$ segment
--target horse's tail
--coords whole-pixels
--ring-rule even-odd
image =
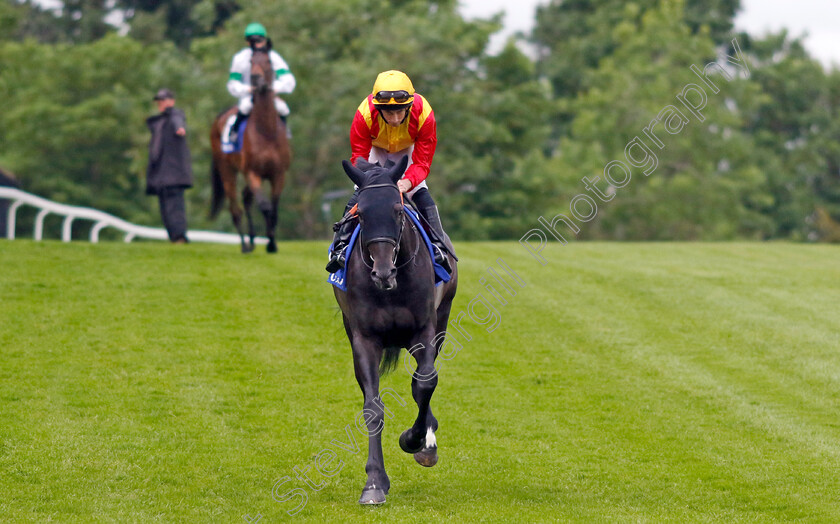
[[[215,218],[218,214],[224,202],[225,195],[223,182],[221,173],[219,169],[215,157],[211,161],[211,174],[212,196],[212,201],[210,214],[210,218]]]
[[[380,376],[383,376],[396,368],[399,361],[399,358],[401,347],[386,347],[383,352],[383,354],[379,369]]]

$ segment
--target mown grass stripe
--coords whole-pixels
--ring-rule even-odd
[[[838,455],[837,384],[840,373],[840,330],[836,322],[840,250],[835,247],[785,244],[552,244],[543,252],[549,264],[542,267],[516,243],[459,244],[461,287],[453,311],[461,311],[483,288],[478,279],[500,257],[528,283],[504,306],[496,305],[501,324],[491,333],[470,320],[464,321],[473,337],[453,360],[444,362],[432,406],[440,422],[441,463],[425,470],[397,448],[397,437],[414,419],[408,375],[400,370],[382,380],[410,402],[387,420],[382,447],[393,487],[385,507],[372,510],[355,504],[364,479],[365,439],[356,432],[360,453],[337,452],[344,469],[315,490],[295,478],[294,468],[312,467],[315,456],[354,423],[361,404],[348,346],[329,286],[324,283],[322,243],[284,242],[279,256],[243,256],[228,246],[121,244],[0,243],[4,275],[0,279],[0,471],[0,511],[8,520],[99,521],[234,521],[261,513],[265,523],[286,520],[293,505],[272,500],[271,487],[283,475],[307,489],[310,499],[297,521],[603,522],[767,522],[783,520],[840,521],[836,504]]]

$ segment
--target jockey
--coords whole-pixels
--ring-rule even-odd
[[[401,193],[406,193],[416,204],[434,234],[435,260],[451,273],[452,269],[446,254],[448,250],[444,243],[445,235],[435,203],[428,191],[426,182],[436,147],[436,124],[433,110],[427,100],[420,94],[416,93],[409,77],[403,72],[392,70],[380,73],[375,81],[372,92],[362,101],[355,114],[350,132],[351,152],[351,161],[355,166],[360,159],[383,165],[389,160],[396,161],[405,156],[409,157],[408,166],[402,179],[398,181],[397,186]],[[345,266],[345,249],[355,227],[355,221],[346,221],[336,232],[326,271],[332,273]],[[351,197],[345,209],[345,213],[357,203],[358,195],[357,190]]]
[[[230,141],[235,142],[238,128],[241,122],[251,112],[253,105],[250,80],[251,58],[254,50],[261,49],[268,50],[272,66],[275,72],[275,78],[272,87],[275,94],[292,93],[296,85],[296,81],[284,59],[277,52],[273,50],[271,41],[267,36],[266,28],[258,23],[252,23],[247,26],[244,34],[249,47],[242,49],[233,58],[227,88],[231,95],[239,99],[237,117],[231,129]],[[275,106],[280,117],[285,122],[290,111],[286,102],[279,98],[275,98]]]

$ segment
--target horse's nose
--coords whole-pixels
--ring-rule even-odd
[[[371,275],[378,288],[384,290],[390,290],[396,288],[396,276],[397,270],[393,267],[385,271],[380,271],[375,269],[371,271]]]
[[[396,275],[397,270],[393,267],[384,270],[374,269],[371,272],[372,277],[377,280],[381,280],[383,281],[390,280],[394,280]]]

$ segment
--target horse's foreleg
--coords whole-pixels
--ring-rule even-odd
[[[245,240],[242,224],[242,209],[238,203],[236,189],[236,173],[227,170],[222,174],[224,190],[229,202],[229,208],[234,225],[240,237],[242,253],[246,253],[250,251],[247,247]]]
[[[244,207],[248,225],[248,234],[250,242],[249,250],[253,250],[255,243],[255,231],[252,213],[252,209],[254,198],[254,192],[252,188],[247,185],[243,189],[242,194]]]
[[[385,495],[389,492],[390,482],[385,470],[381,442],[381,432],[384,426],[384,410],[382,402],[378,397],[379,393],[379,373],[378,369],[382,353],[382,349],[374,342],[360,336],[354,336],[352,341],[355,375],[364,396],[364,405],[361,418],[366,423],[369,440],[368,460],[365,469],[367,473],[367,480],[360,499],[359,504],[381,504],[385,502]],[[357,416],[357,426],[359,420]]]
[[[261,191],[256,193],[256,198],[258,206],[264,218],[266,225],[266,235],[268,239],[268,243],[267,250],[269,253],[273,253],[277,251],[272,216],[272,204],[264,194]]]
[[[272,253],[276,253],[277,249],[275,237],[275,233],[278,220],[278,214],[279,196],[272,195],[270,203],[269,202],[270,207],[266,216],[267,232],[268,241],[267,252]]]
[[[418,415],[413,426],[402,433],[399,440],[400,447],[404,452],[415,454],[415,460],[422,465],[430,467],[437,463],[437,451],[436,438],[434,433],[438,427],[438,423],[431,411],[430,402],[437,384],[437,372],[434,366],[437,351],[433,343],[434,327],[430,325],[412,343],[410,351],[418,366],[412,377],[412,395],[418,407]]]

